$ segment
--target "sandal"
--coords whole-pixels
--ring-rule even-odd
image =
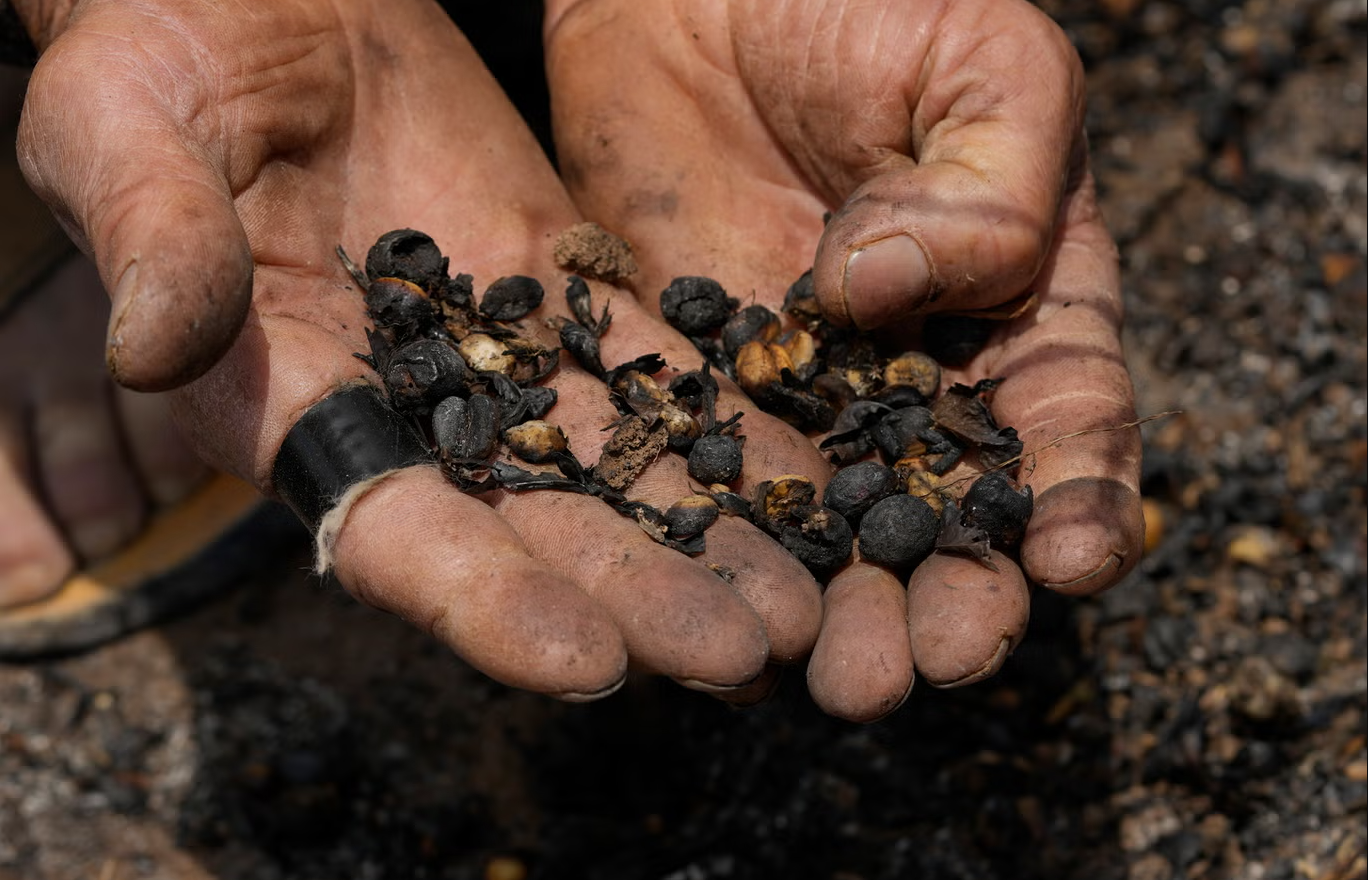
[[[84,651],[189,611],[227,591],[280,556],[307,545],[309,535],[286,507],[266,500],[247,484],[226,475],[217,475],[181,502],[154,515],[143,532],[117,554],[71,577],[51,598],[0,611],[0,660],[25,660]]]

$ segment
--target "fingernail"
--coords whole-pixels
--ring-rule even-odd
[[[71,569],[70,564],[66,563],[57,565],[35,562],[21,565],[0,574],[0,608],[10,608],[45,598],[61,584]]]
[[[123,338],[122,327],[136,294],[138,274],[138,263],[135,259],[124,269],[114,287],[111,298],[111,306],[112,310],[106,344],[106,362],[111,372],[117,379],[121,371],[121,356],[124,343]]]
[[[845,268],[842,292],[846,314],[857,328],[875,327],[918,311],[925,301],[930,280],[930,264],[920,244],[909,235],[899,234],[877,241],[854,252],[848,257]]]
[[[976,670],[956,680],[945,682],[932,682],[933,686],[942,689],[952,689],[979,682],[996,674],[1001,668],[1006,659],[1011,654],[1012,642],[1011,638],[1003,637],[1000,641],[996,651],[985,663]]]
[[[588,692],[578,692],[570,691],[553,694],[556,699],[571,703],[585,703],[600,700],[616,692],[622,687],[626,680],[624,676],[608,686],[599,690]]]

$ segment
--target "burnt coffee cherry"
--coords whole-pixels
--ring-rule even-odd
[[[868,400],[880,403],[893,409],[898,409],[915,406],[925,407],[930,399],[915,388],[907,385],[895,385],[882,388],[870,396]]]
[[[539,306],[544,298],[544,288],[538,280],[528,276],[514,275],[499,278],[488,287],[481,299],[479,310],[482,315],[494,321],[509,322],[521,319]]]
[[[438,291],[447,279],[449,260],[443,256],[432,238],[424,233],[411,229],[399,229],[383,234],[370,249],[367,255],[365,270],[369,279],[396,278],[412,282],[426,291]]]
[[[507,344],[484,333],[470,333],[461,340],[458,346],[460,353],[473,370],[495,372],[510,376],[517,366],[517,360]]]
[[[575,321],[566,320],[559,328],[559,336],[562,347],[569,351],[579,365],[593,376],[603,380],[607,372],[602,362],[598,337],[587,327]]]
[[[899,409],[886,413],[870,431],[871,437],[889,461],[897,461],[926,443],[921,439],[934,429],[935,419],[927,407],[914,406]]]
[[[861,559],[897,568],[911,568],[923,561],[934,549],[940,526],[939,517],[925,501],[906,494],[896,494],[883,499],[875,504],[865,514],[860,524],[859,547]]]
[[[815,286],[810,268],[800,276],[787,290],[782,307],[783,312],[803,322],[812,323],[821,320],[821,313],[815,297]]]
[[[820,444],[820,448],[831,452],[833,462],[839,464],[856,461],[874,449],[875,444],[870,432],[889,412],[888,406],[872,401],[862,400],[851,403],[837,414],[831,426],[831,435]]]
[[[904,353],[890,360],[884,367],[883,376],[885,386],[896,387],[911,387],[928,399],[934,396],[939,389],[941,378],[941,368],[935,359],[924,353],[912,351]]]
[[[433,435],[438,447],[439,455],[444,464],[455,465],[486,462],[494,456],[499,444],[499,404],[487,395],[473,394],[468,400],[457,397],[446,398],[434,409],[431,420]]]
[[[779,401],[784,370],[792,372],[793,364],[787,351],[777,344],[754,340],[744,344],[738,352],[736,359],[737,380],[743,391],[755,401],[763,405]]]
[[[903,490],[902,483],[893,469],[877,461],[864,461],[844,467],[837,471],[828,484],[823,495],[823,505],[840,513],[857,530],[865,513],[879,501]]]
[[[732,483],[741,475],[743,464],[742,440],[728,434],[713,434],[698,438],[693,444],[688,456],[687,464],[688,474],[705,485]]]
[[[673,538],[684,540],[700,534],[716,522],[720,513],[717,503],[707,495],[693,495],[678,501],[664,512],[668,535]]]
[[[1009,476],[999,471],[994,471],[985,474],[976,480],[962,500],[962,521],[967,525],[976,526],[984,531],[995,549],[1007,551],[1019,547],[1033,510],[1033,490],[1029,485],[1021,487]]]
[[[749,520],[752,515],[752,507],[749,501],[742,496],[730,490],[728,486],[719,483],[711,485],[708,490],[710,496],[718,506],[722,515],[739,517]]]
[[[778,336],[781,329],[780,318],[764,305],[754,304],[740,310],[730,317],[724,325],[720,334],[723,347],[728,356],[735,360],[742,346],[751,341],[771,342]]]
[[[789,510],[777,534],[780,544],[815,574],[821,576],[832,572],[850,557],[854,539],[851,527],[837,511],[818,505],[799,505]]]
[[[377,328],[407,328],[407,332],[419,333],[438,322],[438,310],[434,303],[418,285],[412,282],[392,277],[382,277],[369,283],[365,295],[365,302],[368,314]]]
[[[522,389],[523,399],[527,409],[527,418],[532,419],[543,419],[550,411],[558,399],[558,392],[553,388],[542,386],[530,386]]]
[[[715,280],[699,276],[682,276],[674,279],[660,295],[661,312],[667,322],[686,336],[702,336],[722,326],[728,319],[737,304],[735,300],[727,296],[725,289]]]
[[[815,505],[816,487],[809,478],[803,475],[787,474],[762,483],[755,488],[752,506],[752,520],[763,529],[776,537],[781,534],[785,522],[796,507]]]
[[[540,420],[530,420],[504,430],[504,441],[512,452],[520,458],[531,463],[544,463],[553,460],[569,448],[569,441],[562,429],[552,423]]]
[[[390,355],[384,365],[384,382],[392,403],[398,409],[408,411],[429,409],[447,397],[467,394],[475,376],[459,353],[448,344],[437,340],[421,339],[405,345]]]

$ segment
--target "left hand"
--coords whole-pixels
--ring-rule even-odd
[[[829,320],[865,328],[912,325],[933,312],[990,308],[1034,290],[1037,306],[999,327],[980,354],[944,381],[1006,377],[992,404],[997,421],[1017,428],[1031,457],[1023,472],[1036,493],[1036,510],[1020,555],[1026,580],[1069,594],[1091,594],[1115,584],[1139,559],[1143,528],[1139,496],[1140,437],[1134,422],[1133,392],[1120,347],[1121,293],[1115,248],[1096,207],[1083,127],[1083,80],[1080,61],[1061,29],[1025,2],[759,3],[746,0],[641,4],[631,0],[563,0],[547,4],[546,41],[557,147],[564,179],[584,214],[634,242],[641,268],[636,291],[651,302],[676,274],[710,275],[735,295],[778,308],[788,284],[811,266],[820,303]],[[839,574],[827,589],[824,627],[808,669],[813,696],[828,712],[868,721],[895,709],[912,686],[914,666],[937,685],[968,683],[994,671],[1013,642],[995,632],[990,609],[965,612],[966,638],[942,639],[911,654],[918,613],[888,572],[858,562]],[[937,554],[912,577],[953,588],[982,573]]]

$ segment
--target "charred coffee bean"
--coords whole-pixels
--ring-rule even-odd
[[[925,501],[905,494],[895,494],[883,499],[872,506],[862,518],[858,540],[861,559],[898,568],[909,568],[918,564],[933,551],[940,527],[939,517]]]
[[[737,304],[715,280],[699,276],[683,276],[674,279],[662,293],[660,299],[661,313],[670,325],[687,336],[702,336],[722,326],[728,319]]]
[[[457,397],[445,398],[434,410],[431,422],[440,457],[445,464],[461,464],[485,462],[493,457],[499,445],[499,409],[496,401],[484,394],[472,394],[468,400]]]
[[[505,428],[527,421],[531,417],[523,389],[509,377],[501,373],[492,371],[485,371],[477,374],[477,380],[483,393],[494,399],[498,403],[501,426]]]
[[[720,512],[717,503],[707,495],[693,495],[677,502],[665,511],[664,516],[669,536],[682,540],[701,534],[718,519]]]
[[[494,321],[507,322],[515,321],[524,317],[540,305],[544,296],[544,288],[538,280],[528,276],[515,275],[500,277],[488,287],[481,300],[479,310],[484,316]]]
[[[912,351],[904,353],[889,361],[884,367],[883,376],[885,386],[896,387],[909,387],[914,389],[927,399],[933,397],[939,389],[941,378],[941,368],[935,359],[924,353]]]
[[[753,340],[741,346],[736,357],[737,380],[744,392],[758,403],[769,403],[776,400],[776,387],[782,384],[783,371],[792,372],[793,364],[786,350],[778,345],[758,340]]]
[[[776,536],[780,534],[784,522],[795,508],[813,505],[816,493],[815,486],[809,478],[803,475],[787,474],[759,484],[755,489],[752,510],[753,521],[764,530]]]
[[[554,388],[533,385],[522,389],[522,396],[527,408],[527,418],[532,419],[542,419],[548,414],[555,404],[558,398],[558,392]]]
[[[540,420],[530,420],[506,429],[504,433],[504,441],[513,453],[524,460],[533,463],[544,463],[552,460],[569,448],[569,441],[562,429],[552,423]]]
[[[849,382],[841,376],[829,372],[817,375],[812,382],[812,390],[814,394],[826,402],[838,413],[851,404],[861,399],[859,394]]]
[[[473,276],[467,273],[459,273],[447,279],[438,292],[438,298],[442,304],[456,311],[463,311],[469,309],[474,300]]]
[[[820,576],[832,572],[850,557],[854,541],[852,529],[845,519],[836,511],[817,505],[799,505],[790,510],[777,535],[780,544],[811,571]]]
[[[864,461],[844,467],[837,471],[828,484],[823,495],[823,505],[840,513],[857,530],[865,513],[877,503],[885,498],[902,491],[902,482],[893,469],[877,461]]]
[[[876,392],[867,399],[881,403],[893,409],[899,409],[914,406],[925,407],[930,399],[912,386],[904,385],[895,386],[887,386]]]
[[[732,491],[724,484],[714,484],[709,487],[709,495],[719,507],[720,512],[724,515],[751,519],[752,509],[750,502],[740,495]]]
[[[836,464],[856,461],[874,449],[875,444],[870,432],[889,412],[889,407],[873,401],[861,400],[850,404],[838,413],[831,427],[831,435],[820,444],[820,448],[830,451]]]
[[[779,334],[781,327],[779,317],[764,305],[754,304],[738,311],[727,320],[721,331],[721,341],[725,352],[734,360],[737,356],[742,346],[751,341],[772,342]]]
[[[732,483],[741,475],[743,464],[742,440],[728,434],[712,434],[701,437],[694,442],[687,461],[687,468],[691,477],[706,485]]]
[[[704,433],[697,417],[673,401],[666,404],[660,409],[658,417],[665,428],[669,437],[669,447],[676,452],[689,453],[697,441]]]
[[[404,346],[390,354],[384,367],[384,382],[394,407],[404,411],[429,409],[447,397],[467,394],[474,375],[460,354],[447,343],[429,339],[420,339]]]
[[[922,437],[934,429],[934,418],[929,408],[918,406],[897,409],[887,413],[883,417],[870,431],[872,439],[889,461],[896,461],[904,457],[909,450],[924,444]]]
[[[438,321],[438,311],[434,303],[418,285],[406,280],[384,276],[369,283],[365,296],[365,302],[368,313],[377,328],[408,328],[410,332],[420,333]]]
[[[814,323],[822,319],[815,296],[815,288],[811,268],[800,276],[787,290],[782,307],[783,312],[803,322]]]
[[[994,548],[1001,550],[1010,550],[1020,545],[1033,509],[1033,489],[1029,486],[1020,486],[1009,476],[999,471],[991,471],[977,479],[962,500],[962,520],[981,529],[986,533]]]
[[[560,344],[573,355],[579,365],[592,375],[601,379],[605,378],[607,372],[602,363],[598,337],[584,325],[574,321],[564,321],[559,328]]]
[[[484,333],[471,333],[461,340],[458,346],[459,351],[471,368],[477,371],[497,372],[506,375],[511,375],[517,364],[516,358],[505,343]]]
[[[411,229],[399,229],[383,234],[370,249],[366,259],[366,274],[372,280],[384,278],[398,278],[414,283],[426,291],[438,291],[447,279],[449,261],[442,254],[432,238],[424,233]]]

